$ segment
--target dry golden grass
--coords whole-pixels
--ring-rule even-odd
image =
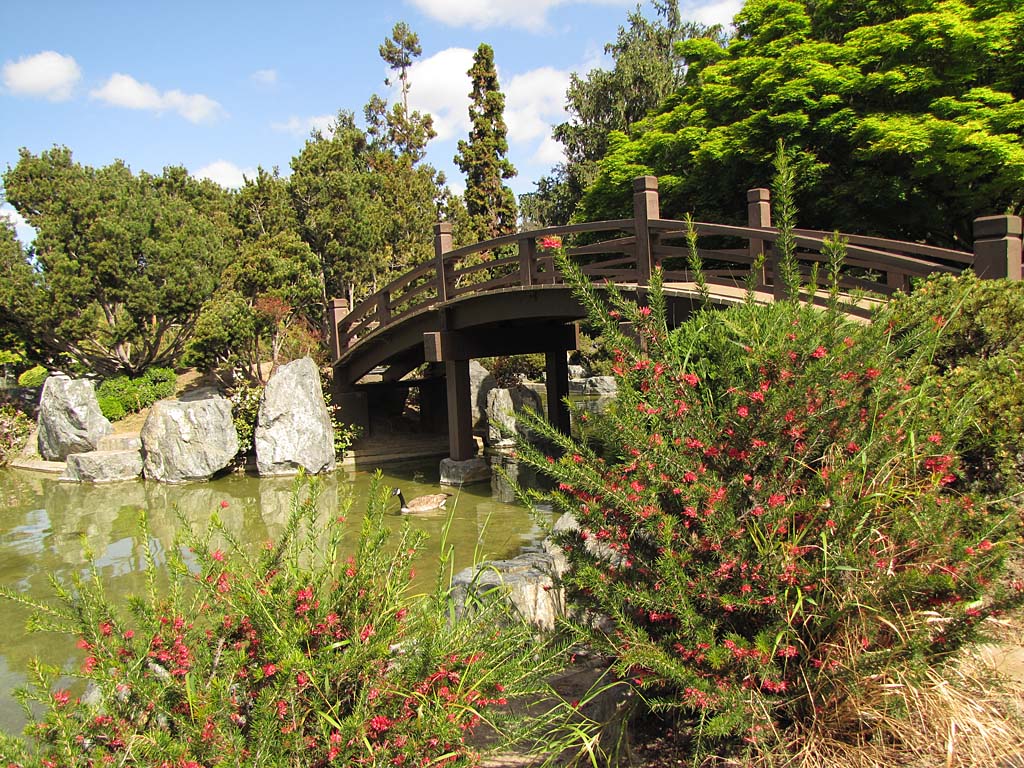
[[[892,679],[879,679],[862,686],[856,697],[856,709],[849,707],[811,724],[774,734],[775,738],[750,764],[759,768],[890,768],[895,765],[916,768],[1012,768],[1024,768],[1024,682],[995,672],[990,655],[978,650],[940,669],[931,670],[923,680],[914,684]]]

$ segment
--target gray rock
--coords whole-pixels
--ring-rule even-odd
[[[99,483],[137,479],[141,476],[143,469],[143,461],[141,451],[137,450],[101,450],[69,455],[66,461],[66,470],[61,479],[70,481]]]
[[[486,412],[488,392],[498,386],[494,376],[476,360],[471,360],[469,366],[472,415],[472,427],[482,426]]]
[[[193,394],[180,399],[159,401],[153,405],[141,432],[144,458],[144,473],[146,478],[171,483],[205,480],[228,466],[238,452],[237,434],[232,418],[230,401],[222,396],[208,393]]]
[[[525,387],[516,387],[511,389],[496,388],[489,391],[487,397],[487,444],[497,446],[513,444],[517,435],[529,438],[531,433],[525,426],[519,416],[526,408],[542,414],[542,404],[540,396],[532,389]]]
[[[520,462],[515,456],[514,450],[510,448],[496,448],[489,451],[491,466],[491,484],[492,498],[502,503],[515,503],[517,499],[515,485],[526,487],[537,487],[538,481],[536,470],[529,466]]]
[[[140,435],[131,433],[115,433],[106,435],[99,440],[96,450],[101,451],[141,451],[142,445]]]
[[[261,476],[294,475],[301,469],[312,474],[335,470],[335,462],[333,425],[325,403],[317,366],[311,358],[306,357],[279,367],[270,378],[262,395],[254,438],[258,471]]]
[[[568,365],[568,375],[570,380],[575,379],[583,379],[587,378],[587,371],[585,367],[581,365]]]
[[[94,382],[87,380],[74,380],[64,376],[51,376],[44,383],[39,409],[38,422],[38,448],[41,456],[48,461],[62,461],[70,454],[81,453],[95,450],[101,437],[112,432],[112,426],[100,410],[96,396]]]
[[[491,475],[491,469],[486,459],[482,457],[475,457],[467,460],[459,461],[448,458],[442,459],[440,463],[440,485],[459,486],[490,481]]]
[[[584,394],[607,395],[617,393],[617,381],[614,376],[596,376],[587,379],[584,388]]]
[[[509,560],[484,562],[475,567],[467,568],[455,575],[452,582],[452,593],[457,615],[472,609],[474,601],[484,601],[496,598],[507,600],[510,606],[526,621],[541,629],[548,630],[554,629],[557,619],[565,614],[564,591],[553,586],[552,572],[553,562],[551,557],[543,553],[528,553]]]

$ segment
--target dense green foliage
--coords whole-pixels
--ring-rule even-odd
[[[28,729],[42,754],[9,765],[85,766],[112,763],[125,766],[476,765],[480,758],[468,741],[476,728],[493,729],[496,747],[517,736],[516,717],[504,706],[509,698],[543,692],[553,656],[526,626],[492,603],[457,619],[448,613],[448,588],[441,579],[431,595],[411,596],[412,564],[424,537],[406,524],[397,535],[388,534],[384,509],[390,495],[377,484],[355,541],[343,509],[318,513],[315,488],[298,488],[285,534],[258,554],[241,550],[214,512],[209,532],[185,534],[180,545],[167,549],[169,585],[162,587],[152,540],[144,524],[139,545],[146,562],[145,592],[130,599],[126,610],[105,593],[100,568],[95,562],[69,585],[55,585],[57,601],[35,606],[34,629],[61,631],[76,636],[85,656],[79,675],[91,683],[90,703],[74,697],[56,668],[37,661],[30,670],[32,688],[20,694],[35,725]],[[28,601],[4,587],[2,595],[23,603]]]
[[[240,380],[227,392],[231,403],[233,421],[238,438],[239,455],[243,456],[252,452],[254,448],[255,429],[258,421],[259,405],[263,390],[261,385],[252,383],[247,380]]]
[[[959,451],[963,455],[966,479],[993,496],[1008,496],[1019,491],[1024,463],[1024,396],[1020,385],[1024,372],[1024,282],[1003,280],[981,280],[969,272],[959,277],[935,276],[919,284],[909,296],[899,295],[892,303],[890,315],[896,329],[936,328],[937,341],[933,356],[925,373],[936,376],[944,398],[943,408],[954,410],[971,404],[974,416],[960,437]]]
[[[613,296],[610,308],[563,257],[591,318],[615,348],[618,399],[606,416],[585,417],[582,438],[573,440],[535,423],[560,449],[554,457],[520,444],[519,455],[558,484],[544,499],[577,519],[579,528],[558,535],[571,567],[562,581],[580,606],[612,617],[612,627],[579,626],[579,631],[615,655],[618,673],[632,680],[651,706],[672,711],[693,729],[695,753],[741,753],[783,743],[798,750],[800,736],[819,726],[871,741],[878,724],[859,719],[857,701],[888,684],[912,684],[979,635],[984,618],[1024,601],[1024,583],[999,583],[1004,557],[1018,535],[1019,517],[962,490],[958,444],[975,416],[967,402],[952,410],[929,366],[941,344],[936,323],[918,324],[898,335],[887,308],[870,324],[850,322],[835,301],[825,312],[791,301],[701,311],[669,332],[657,274],[646,307]],[[639,342],[620,333],[619,319],[633,322]]]
[[[242,243],[235,258],[222,274],[220,288],[200,313],[184,362],[205,371],[222,370],[234,377],[264,380],[263,361],[270,360],[271,370],[282,358],[291,359],[309,354],[319,347],[320,336],[316,328],[319,324],[322,293],[318,267],[312,251],[293,231],[284,230],[273,234],[263,234]]]
[[[41,387],[49,375],[49,370],[45,367],[41,365],[36,365],[22,372],[18,378],[18,385],[22,387],[34,388],[35,387]]]
[[[507,128],[504,119],[505,98],[500,89],[494,59],[493,49],[487,44],[481,44],[474,55],[473,64],[467,73],[472,83],[469,111],[471,126],[468,139],[459,141],[457,154],[453,160],[466,176],[465,203],[478,237],[487,240],[516,231],[516,207],[514,195],[503,182],[517,174],[508,158]]]
[[[910,4],[868,0],[748,0],[736,18],[738,35],[725,50],[712,41],[695,37],[680,46],[688,66],[684,85],[663,103],[660,113],[641,122],[628,133],[612,133],[596,184],[588,191],[580,216],[584,219],[613,218],[629,209],[629,184],[636,175],[659,175],[664,215],[675,216],[694,209],[702,219],[744,221],[744,189],[766,186],[773,151],[778,139],[800,150],[797,160],[801,183],[797,196],[804,226],[963,246],[971,242],[971,220],[976,216],[1024,209],[1024,6],[1014,0],[916,0]]]
[[[536,183],[536,192],[521,196],[521,206],[528,226],[547,226],[567,223],[583,194],[596,178],[598,161],[607,153],[609,139],[614,131],[627,132],[682,85],[686,62],[677,43],[692,38],[706,38],[723,47],[728,39],[720,26],[708,27],[682,19],[678,0],[654,0],[655,19],[647,19],[638,7],[627,16],[628,26],[620,26],[615,42],[605,45],[604,53],[612,58],[612,69],[595,68],[583,76],[573,72],[566,95],[566,107],[570,119],[554,127],[553,135],[564,147],[565,161]]]
[[[150,368],[140,377],[120,376],[103,381],[96,391],[97,399],[103,415],[111,421],[116,421],[131,413],[135,413],[149,407],[158,400],[173,397],[177,388],[177,377],[173,369],[163,368]]]
[[[3,174],[5,196],[38,232],[28,258],[2,250],[2,273],[10,279],[0,281],[0,314],[6,327],[17,332],[27,343],[101,374],[138,373],[151,366],[174,361],[184,348],[203,302],[211,295],[228,256],[227,194],[213,183],[195,181],[181,168],[167,168],[161,176],[135,175],[120,161],[97,170],[74,162],[68,148],[54,148],[37,156],[23,149],[18,163]]]
[[[23,412],[8,404],[0,404],[0,467],[6,465],[10,459],[22,449],[33,426],[32,421]]]

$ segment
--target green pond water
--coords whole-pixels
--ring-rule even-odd
[[[94,554],[111,596],[143,592],[143,557],[139,539],[138,510],[147,509],[154,549],[158,554],[173,545],[181,514],[197,530],[203,530],[215,510],[234,537],[256,546],[278,537],[286,523],[293,484],[289,478],[268,479],[234,475],[206,483],[173,486],[141,481],[100,485],[62,483],[50,476],[15,470],[0,470],[0,583],[32,598],[47,599],[53,594],[49,583],[51,575],[65,582],[72,573],[84,571],[83,539]],[[538,542],[541,532],[526,509],[492,500],[489,484],[455,489],[453,520],[449,541],[454,547],[455,569],[471,565],[475,551],[486,559],[509,557]],[[0,730],[18,734],[26,722],[22,711],[11,695],[14,689],[25,684],[27,665],[32,656],[65,668],[77,668],[81,654],[68,637],[52,633],[26,633],[24,627],[30,611],[8,600],[0,600]],[[324,510],[337,509],[349,493],[353,499],[348,518],[356,536],[372,474],[341,469],[325,480],[320,502]],[[407,498],[438,491],[438,461],[431,461],[385,467],[383,480],[390,487],[400,486]],[[427,548],[416,567],[420,587],[427,590],[437,572],[437,549],[446,514],[434,513],[413,518],[413,525],[428,532]],[[396,529],[404,520],[394,499],[392,520]]]

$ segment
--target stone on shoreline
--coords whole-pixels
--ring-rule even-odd
[[[333,471],[335,467],[334,429],[325,403],[318,370],[313,360],[306,357],[279,367],[270,378],[261,397],[258,420],[254,438],[258,472],[262,476],[295,475],[302,469],[311,474]]]
[[[62,375],[48,377],[43,386],[38,415],[38,450],[43,459],[50,461],[61,461],[71,454],[88,452],[96,449],[101,438],[113,431],[111,424],[102,414],[96,397],[94,381],[84,379],[75,380]]]
[[[230,465],[238,451],[238,441],[229,400],[209,390],[198,390],[179,399],[158,401],[152,408],[141,432],[144,457],[144,473],[146,478],[162,482],[175,483],[207,479]]]

